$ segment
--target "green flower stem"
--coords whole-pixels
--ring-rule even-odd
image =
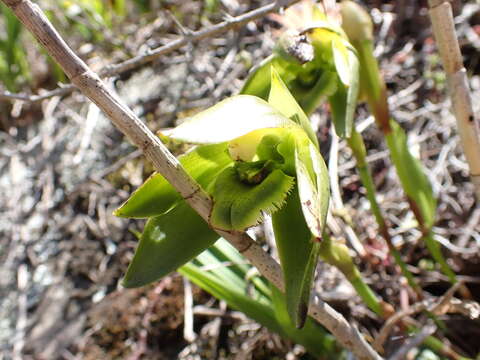
[[[388,227],[378,204],[376,197],[376,192],[373,180],[366,158],[366,148],[362,136],[357,132],[355,127],[353,127],[351,137],[347,138],[347,142],[352,151],[357,163],[357,167],[361,181],[367,192],[366,196],[370,203],[372,212],[375,218],[379,228],[379,230],[386,242],[390,253],[406,278],[409,284],[416,293],[421,297],[421,289],[415,280],[413,274],[408,269],[399,252],[395,247],[392,242]]]
[[[394,120],[390,119],[387,99],[386,86],[380,74],[377,61],[373,55],[373,44],[371,40],[353,41],[352,43],[358,52],[361,67],[364,71],[361,72],[361,81],[363,85],[363,90],[368,89],[366,95],[368,104],[373,114],[377,124],[384,135],[391,154],[397,152],[393,145],[394,142],[390,138],[393,134],[392,124]],[[420,210],[420,204],[416,203],[411,197],[405,183],[400,175],[401,184],[409,200],[410,207],[414,213],[422,231],[425,235],[423,237],[427,247],[435,261],[438,262],[442,270],[449,278],[453,284],[457,281],[455,275],[446,262],[437,243],[433,240],[431,226],[425,226],[424,221],[424,217]],[[405,169],[398,168],[402,166],[398,159],[391,159],[399,176]],[[405,275],[410,284],[412,278],[413,277]],[[412,156],[409,154],[405,154],[401,156]]]
[[[363,40],[359,41],[351,41],[357,52],[359,59],[361,71],[360,70],[361,96],[365,96],[368,104],[374,116],[376,123],[384,135],[386,135],[391,132],[389,111],[386,87],[382,77],[381,77],[377,61],[373,54],[373,42],[370,40]]]
[[[347,247],[341,243],[335,242],[331,239],[329,235],[325,233],[319,250],[320,256],[324,261],[340,270],[355,289],[367,306],[379,316],[383,318],[384,314],[383,307],[381,301],[372,289],[364,282],[360,272],[354,263],[350,255]]]
[[[457,281],[455,273],[453,272],[442,254],[440,245],[433,237],[433,232],[431,229],[424,233],[422,238],[434,260],[439,264],[442,271],[449,279],[452,284],[455,284]]]
[[[474,360],[467,357],[462,356],[456,352],[442,341],[438,339],[434,336],[428,336],[423,343],[426,347],[432,350],[433,352],[442,354],[447,357],[454,360]],[[415,333],[420,331],[417,327],[409,326],[409,331]]]

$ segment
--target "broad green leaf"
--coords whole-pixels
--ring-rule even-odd
[[[140,187],[139,187],[121,207],[114,212],[115,216],[134,218],[142,218],[160,215],[167,211],[181,199],[180,195],[168,182],[161,174],[154,174]],[[232,162],[227,151],[227,143],[199,146],[179,158],[180,162],[191,176],[206,190],[209,185],[226,166]]]
[[[409,150],[406,136],[403,130],[395,121],[391,120],[390,125],[392,132],[386,135],[386,140],[391,153],[391,158],[396,168],[402,185],[409,199],[418,210],[423,222],[422,226],[429,230],[433,225],[435,220],[436,202],[431,186],[427,177],[423,171],[422,166],[419,160],[412,156]]]
[[[271,105],[285,116],[300,125],[308,135],[313,144],[318,147],[318,141],[315,133],[308,118],[288,89],[280,77],[277,71],[272,67],[271,76],[271,86],[268,101]]]
[[[244,230],[259,223],[262,219],[262,212],[272,213],[282,206],[286,196],[294,183],[294,178],[284,174],[281,170],[274,170],[265,177],[262,181],[257,184],[248,184],[240,181],[236,169],[231,167],[224,170],[217,178],[212,196],[214,203],[210,221],[213,227],[225,230]]]
[[[329,184],[328,171],[323,159],[316,148],[311,144],[298,144],[295,153],[295,163],[299,196],[301,208],[307,225],[312,235],[319,241],[322,239],[323,230],[325,226],[328,209],[329,199]]]
[[[319,243],[312,240],[312,235],[306,223],[301,208],[300,199],[296,188],[288,197],[285,205],[278,211],[272,215],[272,222],[278,251],[284,277],[287,308],[290,317],[297,328],[301,328],[305,322],[308,310],[309,298],[314,272],[316,266],[319,246]]]
[[[219,103],[187,120],[172,130],[166,131],[162,134],[178,140],[192,143],[211,144],[218,143],[232,140],[255,130],[266,128],[289,127],[297,125],[285,117],[266,102],[258,97],[247,95],[237,95],[224,100]]]
[[[133,259],[129,266],[122,286],[129,287],[138,287],[157,280],[175,270],[215,243],[218,238],[218,234],[211,230],[203,219],[185,202],[182,202],[166,213],[149,219],[145,227]]]

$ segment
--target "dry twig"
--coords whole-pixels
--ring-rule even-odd
[[[143,151],[145,155],[154,165],[155,169],[163,175],[198,213],[207,221],[212,207],[211,199],[204,191],[186,172],[177,160],[160,141],[122,101],[108,90],[97,74],[90,70],[87,66],[68,46],[53,27],[41,9],[29,0],[2,0],[4,2],[58,63],[72,82],[76,86],[107,115],[114,124],[137,146]],[[350,350],[360,359],[382,359],[365,340],[355,327],[350,325],[343,316],[327,304],[317,299],[310,304],[309,314],[327,328],[337,339],[341,345]],[[245,233],[217,231],[220,235],[226,239],[256,267],[271,282],[281,290],[285,289],[281,269],[278,263]],[[272,6],[278,6],[285,5],[283,1]]]
[[[167,44],[154,49],[149,50],[143,54],[137,56],[117,64],[108,65],[99,72],[100,77],[111,77],[140,67],[156,60],[161,57],[181,48],[193,42],[210,38],[230,30],[244,25],[251,21],[262,17],[270,13],[291,5],[300,0],[284,0],[275,2],[235,17],[229,17],[225,21],[197,31],[188,31],[182,33],[182,37]],[[17,94],[6,91],[0,93],[0,100],[10,101],[39,102],[54,96],[63,96],[68,94],[76,89],[75,84],[68,84],[50,91],[47,91],[39,95]]]
[[[475,186],[477,199],[480,199],[480,132],[478,123],[478,119],[473,112],[471,96],[466,71],[463,65],[463,61],[455,29],[451,5],[448,1],[442,0],[429,0],[429,12],[435,37],[446,74],[448,87],[452,105],[452,110],[456,118],[459,130],[459,134],[462,142],[466,158],[470,168],[470,173],[471,179]]]

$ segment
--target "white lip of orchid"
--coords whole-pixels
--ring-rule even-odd
[[[233,140],[256,130],[267,128],[277,128],[297,126],[294,122],[290,120],[274,109],[265,101],[257,97],[249,95],[239,95],[227,99],[200,113],[185,121],[174,129],[166,130],[162,132],[163,135],[177,140],[197,144],[213,144]]]

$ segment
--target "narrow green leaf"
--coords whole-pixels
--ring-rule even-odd
[[[224,170],[217,178],[212,196],[214,203],[210,221],[212,225],[216,228],[227,230],[244,230],[259,223],[262,218],[262,212],[272,213],[281,207],[294,182],[294,178],[284,174],[281,170],[275,170],[268,174],[259,184],[248,184],[240,181],[236,170],[232,167]]]
[[[168,212],[157,217],[150,218],[145,227],[133,259],[129,266],[122,284],[126,287],[139,287],[159,279],[181,266],[215,243],[218,238],[217,234],[209,228],[205,221],[185,202],[182,202]]]
[[[210,144],[223,142],[232,140],[256,130],[266,128],[289,127],[295,126],[295,124],[284,116],[265,101],[257,97],[248,95],[237,95],[224,100],[219,103],[187,120],[172,130],[166,131],[162,134],[181,141],[193,143]]]
[[[318,149],[318,139],[312,127],[309,119],[290,92],[280,77],[277,71],[272,66],[271,77],[271,86],[268,101],[271,105],[285,116],[298,124],[303,128],[312,142]]]
[[[177,191],[168,182],[161,174],[154,174],[140,187],[139,187],[121,207],[114,212],[115,216],[134,218],[145,218],[160,215],[167,211],[178,202],[181,198]],[[209,185],[226,166],[232,162],[227,151],[227,143],[218,144],[199,146],[187,154],[183,155],[179,158],[180,162],[185,168],[188,173],[206,190]]]
[[[295,189],[287,198],[287,202],[281,209],[272,215],[272,220],[275,237],[285,281],[286,302],[289,315],[296,327],[300,328],[304,325],[308,311],[309,297],[314,271],[316,266],[319,246],[317,242],[312,241],[312,235],[305,221],[300,204],[300,200],[297,189]]]
[[[436,202],[431,186],[427,177],[423,171],[422,166],[419,160],[412,156],[410,152],[405,133],[403,129],[394,121],[390,121],[390,125],[392,132],[386,135],[386,140],[391,153],[392,160],[396,168],[402,185],[410,201],[415,203],[412,205],[417,208],[421,217],[421,226],[428,230],[432,227],[435,220]]]

